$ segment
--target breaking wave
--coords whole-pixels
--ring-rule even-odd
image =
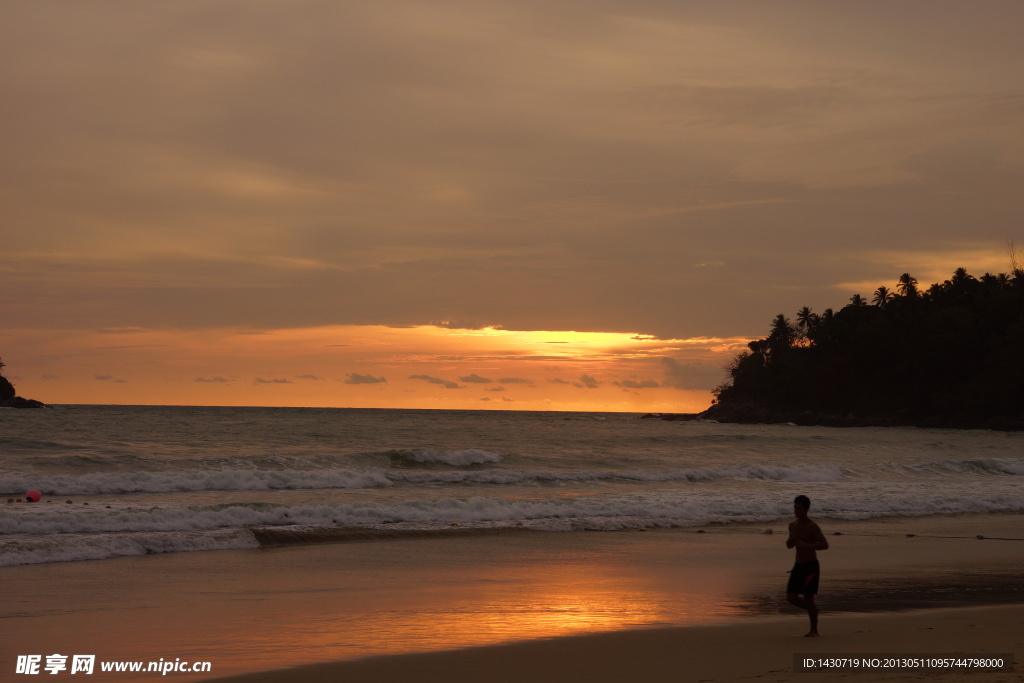
[[[366,489],[408,484],[435,484],[518,485],[566,482],[589,482],[619,480],[639,482],[698,482],[724,479],[807,482],[840,481],[843,477],[842,467],[831,464],[795,466],[791,467],[748,464],[721,468],[693,468],[674,470],[583,470],[579,471],[490,469],[484,470],[387,470],[375,468],[289,471],[242,470],[96,473],[79,475],[57,475],[38,477],[21,476],[0,478],[0,494],[17,495],[32,487],[38,489],[45,495],[89,495],[143,492],[250,491],[282,489]],[[492,455],[482,451],[462,452],[475,462]],[[449,464],[454,454],[447,454],[445,462]]]
[[[255,547],[260,544],[261,529],[287,529],[287,534],[276,533],[275,543],[321,542],[333,535],[359,529],[381,532],[440,531],[453,528],[526,529],[549,531],[602,530],[763,523],[787,518],[790,512],[785,496],[766,497],[760,492],[686,491],[679,490],[566,497],[514,499],[493,497],[449,498],[383,503],[372,502],[281,505],[266,503],[239,503],[208,506],[109,505],[17,505],[0,518],[0,565],[101,558],[127,554]],[[937,487],[932,484],[868,484],[824,497],[815,495],[817,517],[858,521],[887,516],[920,516],[942,514],[1012,512],[1024,511],[1024,501],[1015,482],[1007,481],[995,486],[988,481]]]

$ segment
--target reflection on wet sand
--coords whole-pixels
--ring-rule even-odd
[[[485,536],[459,541],[409,540],[123,558],[103,563],[74,563],[4,568],[4,578],[22,589],[5,600],[3,615],[30,620],[3,638],[4,653],[54,652],[91,653],[108,660],[176,658],[214,663],[214,676],[365,656],[450,649],[522,640],[660,626],[714,623],[743,613],[736,596],[751,586],[740,562],[709,561],[708,553],[721,553],[721,543],[697,534],[537,534],[502,537]],[[118,680],[147,680],[125,672]]]
[[[824,612],[872,612],[932,608],[976,606],[1024,603],[1024,587],[1021,583],[1019,567],[988,567],[983,571],[922,571],[897,574],[874,573],[855,577],[830,579],[827,590],[817,597]],[[794,611],[779,599],[778,591],[765,587],[744,592],[734,605],[740,612],[760,614],[789,613]]]
[[[252,635],[253,656],[260,657],[271,651],[292,660],[297,653],[315,652],[318,659],[345,659],[387,653],[448,649],[523,640],[655,626],[715,623],[744,612],[732,603],[737,595],[719,590],[704,592],[664,591],[655,586],[643,586],[647,577],[625,574],[616,567],[604,574],[602,567],[589,565],[584,572],[577,562],[548,556],[527,575],[518,563],[513,567],[488,566],[485,582],[467,576],[463,585],[410,598],[405,604],[382,604],[376,609],[351,594],[335,602],[337,612],[326,611],[315,616],[305,612],[299,620],[275,623],[273,630]],[[709,580],[695,580],[690,583],[704,588],[715,584]],[[308,661],[309,654],[301,654],[297,661]]]

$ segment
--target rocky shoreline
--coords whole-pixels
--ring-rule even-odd
[[[4,401],[0,401],[0,408],[26,409],[45,408],[51,407],[37,400],[24,398],[19,396],[15,396]]]
[[[863,427],[905,427],[967,429],[986,429],[1004,431],[1024,431],[1024,415],[1016,417],[997,416],[989,417],[944,415],[899,416],[818,413],[811,411],[776,411],[761,405],[749,403],[736,404],[718,403],[699,414],[696,418],[726,423],[753,424],[792,424],[802,426]]]

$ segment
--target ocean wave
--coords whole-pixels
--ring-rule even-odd
[[[344,469],[359,466],[389,465],[404,468],[427,466],[471,467],[502,462],[502,456],[498,453],[477,449],[444,450],[432,448],[406,448],[375,452],[347,453],[319,453],[306,456],[279,454],[241,455],[211,455],[169,458],[135,453],[98,452],[45,455],[34,454],[26,444],[23,455],[29,456],[15,461],[21,472],[44,471],[75,475],[83,472],[98,473],[137,471],[149,472],[203,470],[249,470],[270,471]],[[40,444],[22,439],[0,440],[0,447],[7,442],[13,443]],[[73,450],[61,444],[49,444],[62,450]],[[89,450],[82,446],[79,450]]]
[[[323,470],[289,471],[227,470],[218,471],[194,470],[190,471],[103,473],[76,475],[60,475],[41,477],[17,477],[0,479],[0,490],[11,496],[32,488],[40,490],[43,495],[88,495],[145,492],[224,491],[291,489],[326,489],[371,488],[393,485],[382,470]]]
[[[768,496],[763,493],[709,490],[691,492],[677,489],[642,493],[585,495],[569,497],[531,498],[474,497],[406,500],[401,502],[313,503],[287,505],[266,503],[231,503],[209,506],[137,505],[12,505],[0,519],[0,534],[70,534],[118,532],[193,531],[239,527],[309,525],[367,526],[406,523],[440,524],[494,522],[520,522],[586,518],[671,520],[672,524],[701,524],[774,519],[791,515],[788,493]],[[950,484],[939,489],[931,485],[858,485],[841,492],[824,483],[811,490],[816,515],[849,520],[889,515],[1016,511],[1024,509],[1024,502],[1017,487],[1009,483],[998,487],[982,484],[971,486]]]
[[[843,468],[850,477],[865,478],[871,477],[884,479],[891,476],[908,477],[935,477],[968,475],[1024,476],[1024,459],[1006,458],[972,458],[974,459],[912,462],[892,461],[868,465],[848,464]]]
[[[313,503],[289,505],[266,503],[237,503],[206,506],[136,505],[10,505],[0,519],[0,565],[89,559],[163,552],[256,547],[260,543],[308,543],[343,540],[354,534],[384,539],[416,533],[435,534],[452,529],[566,531],[708,526],[712,524],[770,524],[791,518],[792,485],[772,495],[748,490],[678,490],[547,498],[472,497],[465,499],[410,500],[393,503]],[[821,483],[799,487],[812,497],[816,519],[859,520],[878,518],[1024,511],[1024,501],[1015,482],[979,482],[967,484],[948,483],[940,488],[932,484]]]
[[[67,451],[87,450],[88,446],[70,443],[19,437],[0,437],[0,446],[6,453],[19,453],[36,454],[43,452],[63,453]]]
[[[497,463],[501,461],[500,454],[477,449],[469,449],[453,451],[447,451],[425,448],[401,449],[387,452],[387,455],[396,463],[440,464],[461,467],[476,465]]]
[[[773,465],[750,463],[721,467],[670,469],[602,470],[520,470],[508,468],[472,469],[448,469],[486,464],[502,464],[499,454],[483,451],[432,451],[427,448],[391,453],[409,463],[443,464],[445,469],[396,468],[320,469],[288,470],[228,469],[143,472],[114,472],[36,476],[21,474],[0,476],[0,495],[17,496],[32,488],[38,489],[46,496],[215,491],[369,489],[406,485],[487,485],[500,486],[621,481],[647,483],[738,481],[792,482],[803,483],[853,481],[943,481],[970,475],[984,477],[1024,476],[1024,459],[1000,458],[933,461],[916,463],[888,462],[862,465],[856,464],[819,463],[800,465]]]
[[[623,496],[596,496],[569,498],[517,499],[473,497],[466,499],[411,500],[397,503],[324,503],[293,505],[251,504],[241,503],[212,506],[114,506],[110,509],[97,506],[71,506],[21,505],[0,519],[0,534],[71,534],[117,532],[190,531],[252,526],[323,525],[364,526],[415,523],[441,524],[552,519],[576,517],[706,517],[698,504],[673,499],[632,494]]]
[[[209,532],[184,533],[180,532],[122,533],[35,536],[23,536],[0,539],[0,566],[6,566],[103,559],[115,557],[164,553],[253,548],[259,547],[259,542],[248,529],[229,529]]]
[[[404,472],[387,473],[388,478],[395,482],[411,483],[480,484],[513,485],[536,483],[558,483],[612,481],[616,480],[638,482],[703,482],[728,479],[743,480],[811,482],[840,481],[843,477],[842,467],[829,464],[794,466],[790,467],[752,464],[744,464],[730,467],[645,470],[620,470],[538,471],[494,470],[463,472]]]
[[[617,480],[640,482],[698,482],[724,479],[803,482],[839,481],[843,478],[842,468],[833,464],[782,466],[746,464],[720,468],[694,468],[675,470],[583,470],[579,471],[491,469],[485,470],[428,470],[424,471],[365,469],[280,471],[244,470],[99,473],[76,475],[58,475],[39,477],[18,476],[0,478],[0,495],[16,495],[35,487],[45,495],[92,495],[143,492],[225,491],[290,489],[294,490],[379,488],[403,484],[527,485],[541,483],[591,482]],[[477,460],[494,455],[483,451],[463,452],[467,460]],[[443,455],[448,463],[454,454]]]

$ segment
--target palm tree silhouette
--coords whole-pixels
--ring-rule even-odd
[[[818,316],[812,312],[810,308],[804,305],[798,312],[796,317],[799,326],[805,333],[816,326],[818,320]]]
[[[908,273],[904,273],[900,277],[897,285],[897,289],[901,296],[918,297],[918,281]]]
[[[893,292],[884,286],[880,286],[875,292],[872,302],[876,307],[884,309],[887,305],[895,296]]]
[[[793,345],[796,336],[795,331],[789,320],[782,314],[778,314],[773,321],[771,331],[766,341],[769,349],[769,362],[774,362],[780,360]]]

